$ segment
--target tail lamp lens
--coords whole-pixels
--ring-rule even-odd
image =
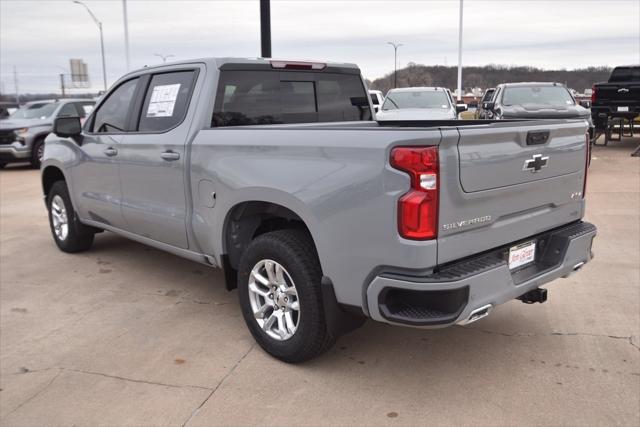
[[[395,168],[409,174],[411,182],[411,189],[398,200],[398,228],[401,236],[408,239],[419,240],[429,240],[437,237],[438,223],[438,200],[439,196],[438,187],[439,181],[438,176],[439,168],[438,147],[395,147],[391,153],[391,165]]]
[[[589,133],[587,132],[585,137],[586,141],[586,146],[585,150],[586,154],[585,165],[584,178],[583,185],[582,198],[586,197],[587,180],[588,170],[590,165],[591,151],[591,143]]]
[[[592,87],[591,98],[591,104],[595,103],[596,97],[596,86],[594,86]]]

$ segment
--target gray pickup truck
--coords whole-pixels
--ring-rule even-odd
[[[440,327],[471,322],[486,316],[493,307],[516,298],[528,303],[545,301],[544,283],[572,274],[589,261],[596,227],[584,221],[588,124],[583,120],[499,121],[423,121],[379,123],[371,120],[371,104],[359,69],[353,64],[291,62],[262,59],[216,58],[146,68],[127,74],[102,98],[82,128],[78,118],[58,118],[46,143],[42,169],[42,184],[54,242],[66,253],[90,249],[96,233],[106,230],[201,263],[223,269],[228,289],[237,288],[243,317],[256,340],[269,354],[288,362],[301,362],[323,353],[342,334],[361,325],[365,318],[396,325]]]

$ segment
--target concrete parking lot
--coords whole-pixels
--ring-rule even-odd
[[[108,233],[98,235],[92,251],[72,256],[58,251],[51,238],[40,193],[39,172],[18,165],[0,171],[0,423],[5,426],[40,425],[438,425],[640,425],[640,159],[628,156],[640,140],[627,138],[621,143],[595,148],[589,177],[587,219],[600,228],[594,247],[596,258],[577,275],[549,284],[549,302],[530,306],[515,301],[496,308],[489,317],[469,326],[429,331],[394,327],[368,322],[364,327],[340,339],[329,353],[309,363],[294,366],[281,363],[262,352],[245,328],[234,292],[224,291],[221,273]]]

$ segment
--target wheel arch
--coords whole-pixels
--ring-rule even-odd
[[[274,202],[259,200],[246,200],[236,204],[228,211],[223,224],[222,242],[223,246],[222,260],[225,276],[227,289],[232,289],[236,287],[237,268],[242,254],[251,241],[260,235],[272,231],[286,229],[299,229],[307,233],[317,254],[317,245],[307,221],[300,215],[290,208]]]
[[[42,184],[43,194],[45,198],[47,197],[51,188],[55,182],[61,180],[67,182],[66,177],[62,169],[57,166],[52,165],[48,165],[43,168],[41,176],[41,180]]]

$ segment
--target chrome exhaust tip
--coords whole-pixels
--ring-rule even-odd
[[[458,323],[461,325],[466,325],[474,322],[488,316],[492,308],[491,303],[476,309],[471,312],[468,318]]]

